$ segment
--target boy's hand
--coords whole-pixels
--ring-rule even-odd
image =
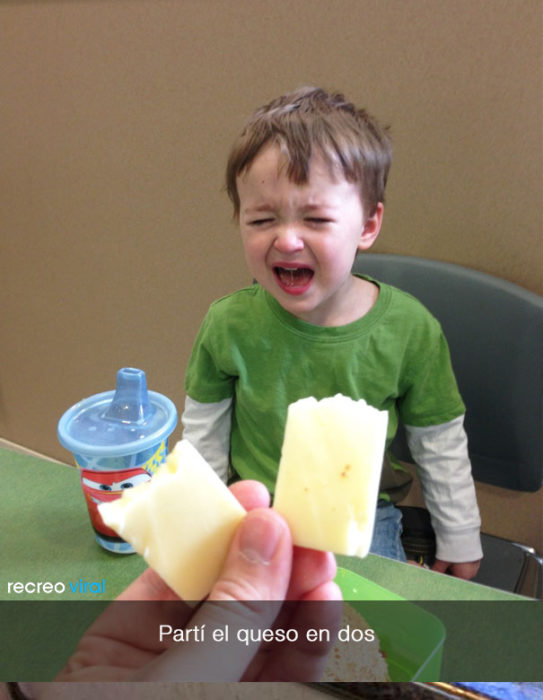
[[[436,560],[432,567],[432,570],[442,573],[448,573],[456,577],[467,580],[472,579],[478,572],[480,564],[480,560],[472,562],[465,562],[459,563],[447,562],[437,559]]]

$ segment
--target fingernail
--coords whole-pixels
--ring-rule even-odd
[[[258,511],[255,510],[248,513],[242,524],[242,528],[239,541],[240,547],[240,552],[249,562],[267,565],[273,558],[280,540],[282,531],[281,523],[273,517],[272,512],[268,510]]]

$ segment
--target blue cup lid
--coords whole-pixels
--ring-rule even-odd
[[[97,394],[80,401],[65,412],[58,424],[58,437],[61,444],[75,454],[113,457],[134,454],[159,444],[173,432],[177,423],[177,411],[172,401],[161,394],[147,390],[145,371],[133,368],[122,368],[117,373],[116,390]]]

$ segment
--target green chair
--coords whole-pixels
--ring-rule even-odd
[[[449,344],[453,366],[466,407],[465,427],[468,437],[474,480],[516,491],[535,492],[541,488],[543,481],[543,298],[507,281],[458,265],[415,257],[381,254],[362,254],[357,257],[353,270],[402,289],[419,299],[441,323]],[[542,598],[543,560],[532,547],[483,534],[484,558],[476,581]],[[393,451],[399,459],[412,462],[404,436],[401,431],[393,445]],[[505,517],[514,517],[514,513],[507,513]]]

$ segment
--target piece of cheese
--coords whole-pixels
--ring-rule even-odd
[[[389,413],[372,408],[363,400],[355,401],[339,394],[319,401],[312,397],[299,400],[289,406],[273,507],[286,519],[290,527],[294,543],[300,546],[334,552],[338,554],[364,556],[368,553],[372,537]]]
[[[99,506],[100,513],[105,523],[131,544],[134,548],[180,597],[188,601],[199,601],[208,594],[218,577],[234,533],[246,512],[213,470],[188,440],[181,440],[150,480],[124,492],[121,498]]]

